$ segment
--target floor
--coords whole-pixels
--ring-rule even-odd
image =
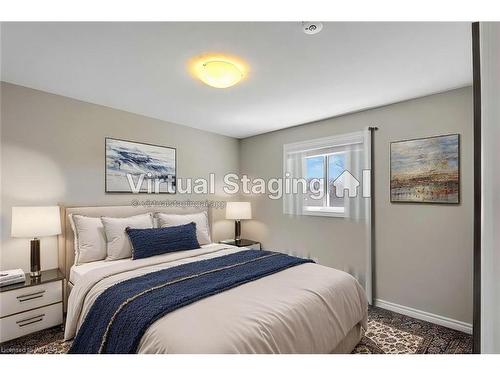
[[[363,338],[354,350],[352,354],[467,354],[472,352],[472,336],[467,334],[375,307],[370,307],[369,312],[368,330]],[[0,345],[0,353],[5,354],[65,354],[70,347],[70,343],[62,341],[63,333],[61,327],[55,327],[40,332],[4,343]]]

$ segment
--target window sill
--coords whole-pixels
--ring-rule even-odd
[[[342,207],[333,207],[329,208],[323,207],[304,207],[302,213],[304,215],[311,216],[315,216],[338,217],[342,217],[342,218],[346,216],[345,209]]]

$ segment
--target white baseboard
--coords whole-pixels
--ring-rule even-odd
[[[472,324],[456,320],[420,310],[390,302],[378,299],[374,299],[374,305],[381,308],[405,315],[418,319],[439,325],[456,330],[467,333],[468,334],[472,334]]]

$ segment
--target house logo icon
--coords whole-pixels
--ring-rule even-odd
[[[336,197],[340,198],[344,198],[345,192],[347,189],[347,194],[349,198],[353,198],[357,196],[360,183],[349,171],[345,170],[333,181],[333,185],[335,188],[335,193]]]

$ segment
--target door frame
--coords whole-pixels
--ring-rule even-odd
[[[473,353],[481,354],[481,202],[482,198],[481,189],[481,170],[482,166],[481,159],[481,84],[480,64],[481,62],[480,55],[480,23],[475,21],[472,25],[472,45],[473,79],[473,150],[474,160],[473,164],[474,172],[474,212],[473,247]]]

